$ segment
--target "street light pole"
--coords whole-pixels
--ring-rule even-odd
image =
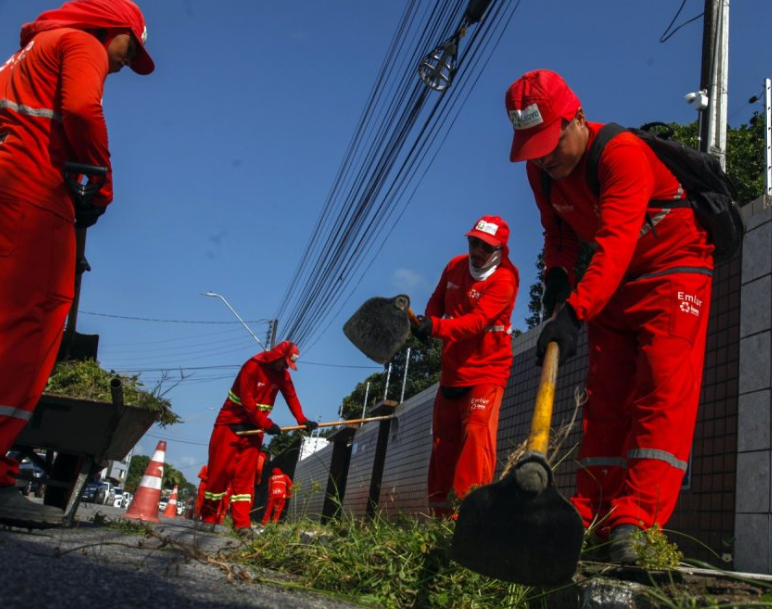
[[[217,297],[222,301],[241,323],[258,344],[266,351],[266,347],[260,340],[252,331],[246,323],[238,314],[223,296],[217,293],[210,291],[201,294],[210,297]]]

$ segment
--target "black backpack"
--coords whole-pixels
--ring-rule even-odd
[[[592,190],[599,196],[598,163],[606,144],[619,134],[626,131],[632,133],[649,145],[656,155],[673,174],[689,195],[689,200],[650,201],[649,207],[660,209],[683,207],[691,207],[701,225],[705,228],[714,247],[714,261],[720,262],[730,259],[741,247],[746,228],[736,201],[737,196],[736,189],[716,158],[710,154],[695,150],[675,140],[668,139],[673,132],[670,127],[661,123],[649,123],[640,129],[626,128],[614,123],[608,123],[601,128],[589,149],[586,170],[586,179]],[[542,172],[542,188],[545,198],[548,202],[551,180],[546,172]],[[662,136],[649,131],[653,127],[663,127],[670,132]]]

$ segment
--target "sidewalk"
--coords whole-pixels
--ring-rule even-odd
[[[226,558],[229,553],[248,548],[235,538],[227,535],[200,533],[192,528],[193,521],[161,518],[161,525],[153,525],[154,534],[149,537],[127,533],[91,522],[97,513],[114,521],[124,510],[85,503],[77,512],[78,525],[70,529],[55,529],[32,531],[0,527],[0,562],[3,566],[3,575],[0,581],[0,598],[3,609],[63,609],[89,607],[130,609],[225,608],[282,609],[352,609],[360,606],[339,601],[314,592],[304,592],[264,581],[290,581],[275,572],[260,572],[229,563]]]

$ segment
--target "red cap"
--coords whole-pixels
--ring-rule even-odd
[[[138,44],[137,55],[131,63],[131,69],[141,75],[150,74],[154,69],[154,63],[144,46],[147,40],[147,29],[144,17],[138,6],[130,0],[72,0],[55,9],[44,12],[33,22],[23,25],[20,37],[21,47],[25,47],[34,36],[40,32],[67,27],[84,30],[101,28],[110,29],[129,29]]]
[[[293,343],[289,341],[283,341],[274,347],[271,351],[277,355],[277,359],[283,357],[286,361],[289,367],[293,370],[297,370],[296,362],[300,355],[298,347]]]
[[[505,100],[508,114],[515,131],[510,158],[514,162],[540,158],[550,153],[556,147],[562,128],[561,119],[572,120],[581,106],[580,100],[559,75],[547,70],[536,70],[527,73],[512,84],[507,91]]]
[[[507,246],[510,231],[508,225],[503,219],[498,216],[484,216],[477,221],[472,229],[466,233],[466,237],[475,237],[495,247]]]

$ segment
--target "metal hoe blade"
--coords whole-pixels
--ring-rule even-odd
[[[378,363],[384,364],[390,360],[406,341],[410,333],[410,323],[408,319],[408,312],[410,304],[410,298],[406,295],[399,295],[393,298],[377,297],[372,298],[363,303],[360,307],[343,326],[343,330],[348,339],[367,356]]]
[[[511,475],[498,483],[478,488],[467,496],[462,502],[452,544],[452,558],[465,567],[488,576],[507,581],[528,585],[548,586],[566,583],[574,574],[581,550],[584,528],[577,510],[551,484],[543,492],[533,493],[522,490]]]

